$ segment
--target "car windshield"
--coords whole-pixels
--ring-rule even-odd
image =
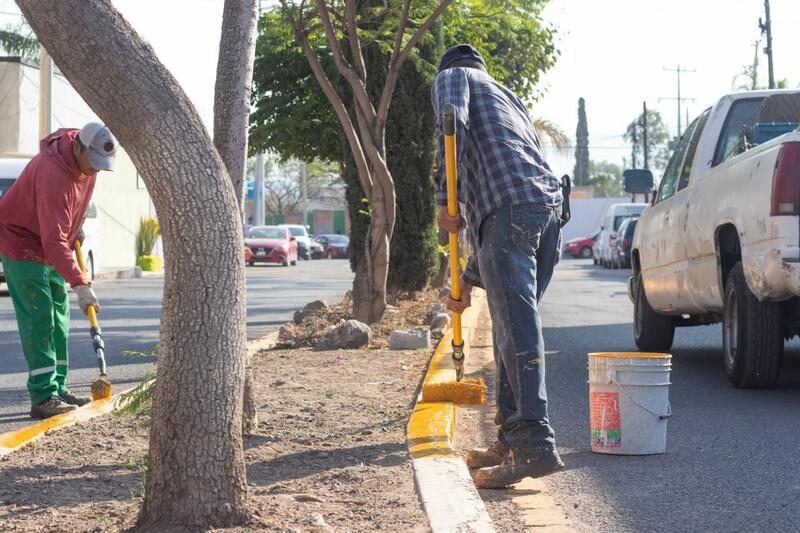
[[[614,222],[614,231],[617,231],[624,220],[625,220],[632,217],[634,215],[627,214],[615,217]]]
[[[349,239],[345,236],[339,235],[326,235],[325,238],[329,243],[336,244],[341,244],[345,245],[349,243]]]
[[[285,239],[286,237],[285,230],[281,228],[252,228],[249,232],[247,236],[248,238],[263,239]]]
[[[299,227],[290,227],[288,228],[291,234],[292,235],[296,237],[303,237],[307,236],[303,228]]]

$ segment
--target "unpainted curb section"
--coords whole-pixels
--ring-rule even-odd
[[[456,452],[454,446],[456,412],[457,406],[451,402],[423,402],[421,392],[408,424],[407,442],[413,465],[417,489],[422,505],[428,516],[433,533],[448,532],[494,532],[495,528],[475,487],[466,465]],[[455,381],[455,370],[451,358],[452,334],[447,334],[440,341],[431,360],[424,382]],[[473,305],[462,315],[463,338],[465,342],[465,352],[468,356],[470,334],[485,302],[482,291],[476,291],[473,297]]]
[[[94,401],[87,405],[70,412],[52,417],[16,430],[0,434],[0,457],[8,454],[41,437],[51,431],[68,427],[112,412],[118,407],[119,397],[128,390],[115,394],[111,399]],[[263,337],[249,342],[247,348],[248,355],[252,355],[273,346],[277,340],[278,332],[271,332]]]

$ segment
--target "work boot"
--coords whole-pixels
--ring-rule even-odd
[[[487,448],[475,448],[469,451],[466,456],[466,463],[468,467],[474,469],[495,466],[502,464],[504,457],[508,454],[510,447],[500,440],[496,440],[492,445]]]
[[[73,394],[69,391],[66,391],[58,396],[66,403],[72,405],[80,407],[86,405],[92,401],[92,397],[82,396],[77,396]]]
[[[557,451],[553,448],[547,448],[534,451],[521,451],[511,450],[501,465],[479,469],[475,472],[474,479],[476,487],[486,489],[503,488],[518,482],[527,477],[535,478],[542,477],[562,469],[564,465]]]
[[[54,396],[31,407],[30,416],[33,418],[45,419],[74,410],[78,407],[65,403],[59,396]]]

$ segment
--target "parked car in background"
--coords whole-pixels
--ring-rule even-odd
[[[291,225],[287,224],[282,227],[286,227],[295,238],[297,243],[298,251],[298,256],[300,259],[307,260],[311,259],[309,252],[311,239],[306,227],[301,225]]]
[[[247,248],[252,252],[248,264],[252,267],[256,262],[271,263],[277,263],[284,266],[297,265],[298,255],[296,238],[292,236],[288,228],[281,226],[254,226],[248,232],[245,238],[246,249],[245,253],[247,258]]]
[[[324,256],[324,249],[323,245],[316,241],[315,237],[311,236],[309,242],[310,248],[310,255],[311,259],[322,259]]]
[[[671,156],[652,206],[643,213],[634,236],[632,255],[633,270],[628,292],[634,304],[634,338],[640,350],[665,352],[671,347],[676,327],[722,323],[722,361],[729,380],[740,388],[772,387],[779,377],[785,340],[800,334],[800,130],[800,90],[774,90],[744,92],[725,95],[689,124]]]
[[[83,224],[85,238],[82,247],[85,264],[91,280],[95,278],[95,273],[99,270],[100,231],[98,219],[98,208],[94,201],[91,201]],[[30,160],[28,157],[0,157],[0,197],[7,193]],[[0,283],[5,281],[1,262],[0,264]]]
[[[330,235],[321,235],[316,237],[316,241],[323,246],[323,256],[329,259],[348,259],[349,238],[342,235],[328,234]]]
[[[593,253],[592,248],[601,230],[597,230],[589,236],[580,237],[567,241],[564,247],[564,252],[565,254],[574,258],[582,258],[587,259],[592,257]]]
[[[624,220],[617,231],[617,236],[612,245],[612,253],[611,268],[618,269],[624,268],[628,269],[631,267],[630,258],[630,253],[636,226],[638,221],[637,217],[632,217]]]
[[[648,204],[642,203],[631,203],[627,204],[614,204],[609,206],[604,219],[600,234],[597,241],[597,259],[600,264],[607,268],[611,268],[612,250],[612,243],[616,239],[618,230],[623,220],[630,217],[638,217],[648,206]]]

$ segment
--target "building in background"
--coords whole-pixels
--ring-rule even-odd
[[[141,217],[156,217],[155,210],[143,182],[127,153],[119,148],[114,171],[99,173],[93,197],[97,210],[97,235],[93,237],[95,241],[96,255],[94,259],[95,272],[132,268],[136,264],[135,249],[135,237]],[[39,69],[37,64],[17,57],[0,57],[0,147],[0,157],[19,156],[31,157],[38,153],[39,137]],[[89,121],[100,121],[97,117],[54,66],[52,85],[52,130],[67,127],[79,128]]]

